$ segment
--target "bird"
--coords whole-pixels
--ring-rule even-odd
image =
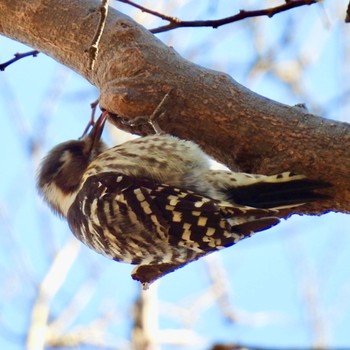
[[[137,138],[110,148],[102,141],[102,132],[109,114],[104,111],[89,131],[80,139],[62,143],[53,148],[43,160],[38,171],[37,186],[42,198],[54,212],[65,219],[76,238],[93,250],[114,260],[136,265],[132,277],[147,286],[158,278],[208,254],[233,245],[243,239],[278,224],[285,211],[309,202],[326,199],[327,195],[314,191],[328,187],[326,183],[287,171],[272,175],[251,174],[226,170],[214,170],[210,168],[209,157],[196,143],[167,134],[155,134]]]

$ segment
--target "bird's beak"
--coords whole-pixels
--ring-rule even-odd
[[[104,111],[97,120],[93,126],[93,127],[88,135],[89,138],[91,138],[91,151],[96,147],[101,137],[104,127],[105,123],[108,118],[109,114],[107,111]]]

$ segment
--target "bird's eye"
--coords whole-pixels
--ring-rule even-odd
[[[82,144],[78,143],[80,144],[76,143],[78,144],[73,144],[67,149],[63,152],[68,154],[72,157],[76,156],[80,156],[84,153],[83,152]]]

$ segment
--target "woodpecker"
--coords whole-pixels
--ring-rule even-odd
[[[323,199],[327,196],[313,191],[327,186],[322,182],[308,179],[304,176],[286,172],[269,176],[210,169],[208,157],[197,144],[166,134],[145,136],[108,149],[100,139],[108,114],[104,111],[88,134],[79,140],[68,141],[53,148],[42,162],[38,176],[38,188],[43,198],[55,213],[65,218],[75,237],[95,251],[115,260],[137,265],[132,277],[146,284],[207,254],[232,245],[256,232],[270,228],[279,222],[284,210],[312,201]]]

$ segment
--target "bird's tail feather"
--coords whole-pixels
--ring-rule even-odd
[[[330,196],[313,191],[331,186],[325,182],[303,178],[298,178],[294,180],[279,182],[268,182],[262,181],[243,186],[233,187],[226,189],[227,200],[236,204],[258,208],[287,208],[296,206],[313,201],[328,199]]]

